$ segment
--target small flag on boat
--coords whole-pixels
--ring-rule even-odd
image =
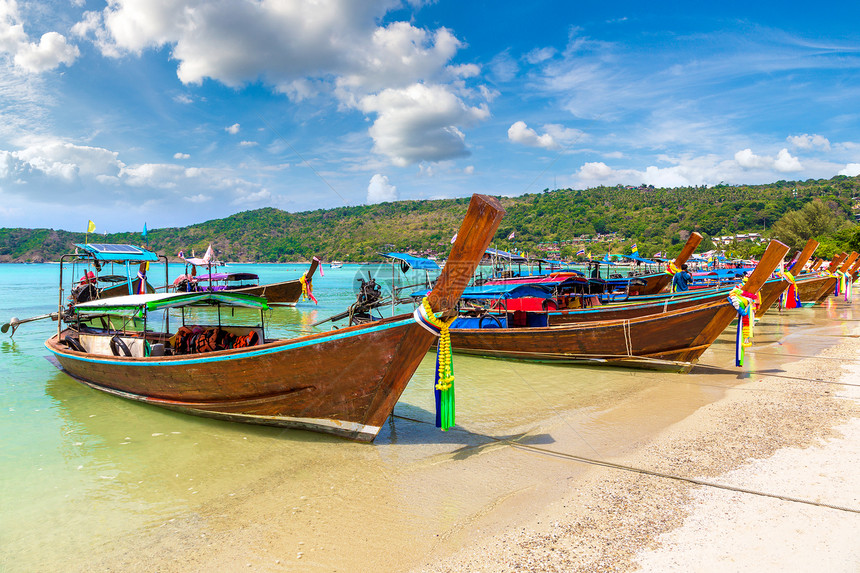
[[[88,223],[87,230],[85,234],[85,243],[89,244],[88,243],[88,234],[94,232],[96,228],[95,223],[91,220],[89,220]]]
[[[457,238],[458,234],[459,233],[455,233],[452,237],[450,241],[451,244],[454,244]]]
[[[210,243],[204,255],[203,260],[204,264],[207,264],[213,261],[214,255],[212,248]]]
[[[576,253],[577,257],[579,255],[584,255],[586,253],[585,249],[579,249]]]
[[[639,256],[638,255],[638,247],[636,243],[634,243],[631,248],[631,254]]]
[[[512,231],[507,238],[509,240],[513,240],[515,236],[515,231]]]
[[[147,226],[145,222],[144,224],[142,234],[142,238],[145,240],[147,237]]]
[[[662,251],[658,252],[653,256],[656,257],[662,257],[663,255]]]

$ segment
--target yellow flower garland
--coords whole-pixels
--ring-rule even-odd
[[[438,380],[435,386],[437,390],[443,391],[448,390],[452,387],[454,379],[452,363],[452,359],[449,327],[456,317],[446,322],[437,317],[433,312],[428,299],[425,296],[422,301],[422,305],[426,319],[434,326],[440,330],[439,339],[437,343],[438,355]]]

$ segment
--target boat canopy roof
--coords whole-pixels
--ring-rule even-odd
[[[467,287],[461,296],[461,299],[472,300],[506,299],[515,298],[532,297],[546,299],[553,297],[553,284],[542,283],[540,284],[524,284],[486,285]],[[412,293],[412,297],[419,298],[426,296],[429,291],[424,290]]]
[[[637,255],[629,254],[631,255],[622,255],[624,258],[646,264],[658,264],[653,260],[646,259]]]
[[[262,309],[268,311],[269,307],[265,298],[241,293],[221,292],[185,293],[167,293],[128,295],[95,300],[75,305],[75,312],[79,314],[102,313],[140,314],[146,311],[151,311],[190,306],[207,306],[216,305]]]
[[[524,257],[500,250],[491,248],[487,248],[485,252],[488,255],[492,257],[504,259],[508,260],[515,263],[524,263],[529,261]]]
[[[405,273],[411,268],[423,270],[441,270],[437,262],[430,259],[417,257],[406,253],[392,252],[387,253],[380,253],[382,256],[400,261],[406,265],[403,269]]]
[[[84,251],[98,261],[103,262],[158,262],[158,257],[156,253],[147,250],[130,244],[120,244],[87,243],[83,244],[73,244],[77,249]]]

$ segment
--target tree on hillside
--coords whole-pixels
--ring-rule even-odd
[[[801,249],[809,239],[833,234],[843,228],[852,225],[843,215],[819,199],[815,199],[805,205],[799,210],[789,212],[777,221],[771,229],[771,235],[792,248]]]

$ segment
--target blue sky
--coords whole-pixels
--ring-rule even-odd
[[[663,186],[751,184],[860,174],[860,6],[852,2],[725,2],[696,7],[680,2],[558,2],[343,0],[55,0],[0,0],[0,227],[46,227],[83,231],[91,218],[100,233],[182,226],[266,206],[299,211],[393,200],[459,197],[478,192],[513,196],[550,188],[642,183]]]

